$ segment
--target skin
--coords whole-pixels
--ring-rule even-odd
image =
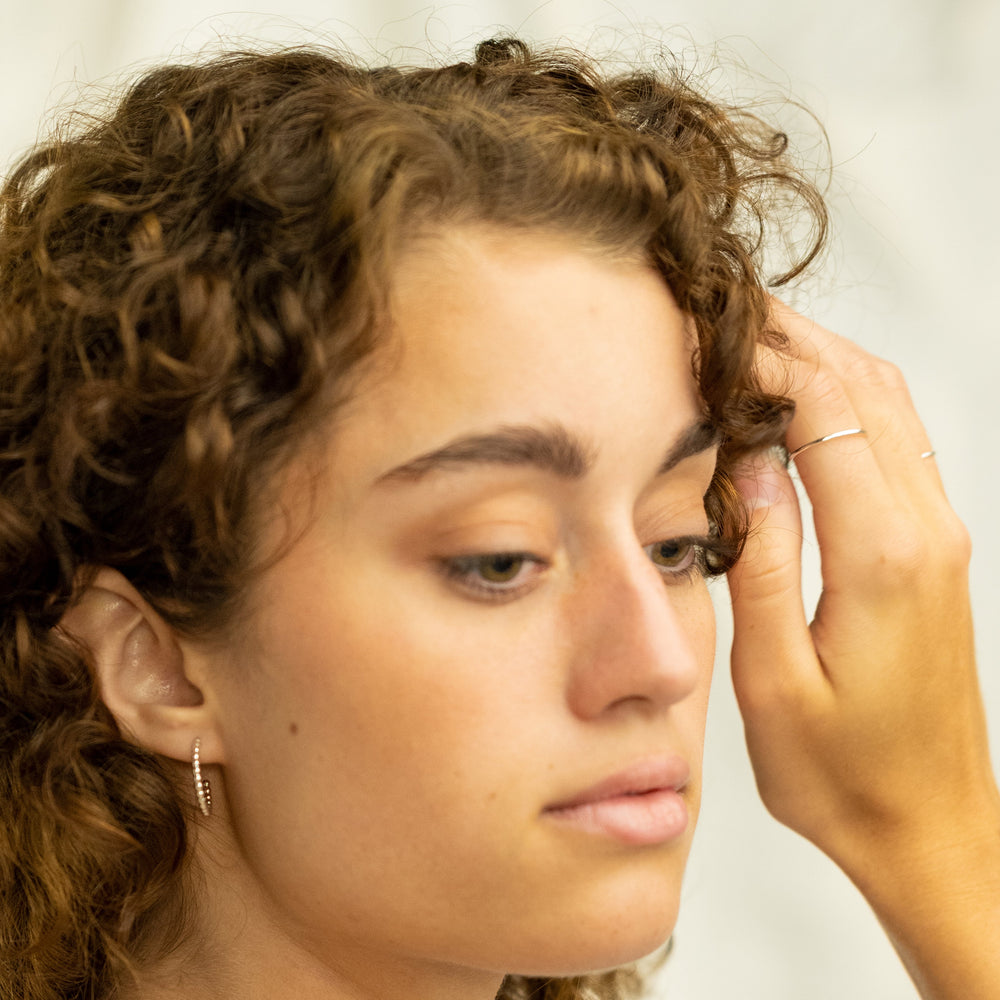
[[[661,279],[647,265],[584,253],[558,239],[464,233],[407,258],[395,278],[393,335],[374,372],[323,443],[288,471],[270,545],[292,524],[298,542],[255,586],[247,632],[226,650],[190,647],[183,654],[203,696],[203,757],[220,806],[204,830],[199,861],[213,887],[199,921],[216,965],[216,981],[246,997],[493,997],[505,972],[562,974],[622,964],[659,947],[671,933],[699,797],[704,717],[714,649],[714,624],[708,590],[687,543],[654,550],[656,543],[708,533],[703,501],[716,461],[711,438],[691,437],[700,420],[686,323]],[[660,843],[636,845],[560,822],[545,810],[630,767],[668,754],[680,758],[691,773],[682,793],[689,817],[683,832]],[[557,425],[578,448],[587,470],[553,468],[539,456],[509,460],[420,458],[457,439],[514,426],[548,433]],[[508,579],[509,566],[468,560],[479,553],[531,553]],[[697,452],[661,473],[664,458],[686,442]]]
[[[104,569],[64,624],[93,648],[103,697],[126,731],[162,756],[186,763],[197,736],[217,807],[193,828],[194,950],[141,975],[137,998],[492,998],[505,971],[559,974],[615,965],[655,948],[670,933],[700,794],[700,757],[714,633],[705,581],[676,573],[681,546],[655,544],[706,531],[702,499],[716,460],[711,447],[661,472],[665,455],[691,442],[698,413],[684,320],[661,281],[641,264],[598,257],[550,238],[465,232],[422,249],[402,265],[395,290],[396,331],[366,385],[319,446],[288,470],[265,544],[298,540],[257,584],[239,638],[224,648],[178,638],[118,573]],[[945,498],[927,437],[897,370],[775,302],[773,320],[789,336],[789,352],[759,354],[761,383],[796,400],[789,449],[849,426],[867,430],[803,452],[795,466],[811,502],[822,553],[823,596],[811,623],[801,602],[800,514],[789,472],[765,455],[749,461],[738,482],[754,515],[746,553],[729,577],[736,629],[731,668],[760,792],[771,813],[833,857],[869,900],[926,1000],[1000,997],[1000,807],[976,675],[968,587],[969,538]],[[560,824],[547,808],[636,762],[668,751],[689,765],[684,834],[641,847]],[[548,433],[556,423],[581,447],[587,472],[539,456],[516,462],[458,461],[448,442],[514,425]],[[490,601],[481,590],[487,570],[514,590]],[[524,563],[470,559],[488,552],[532,552]]]

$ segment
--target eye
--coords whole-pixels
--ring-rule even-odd
[[[713,548],[713,539],[698,537],[684,537],[659,541],[643,547],[647,555],[668,583],[684,582],[695,577],[703,577],[709,575],[710,552]]]
[[[645,547],[647,553],[654,564],[665,569],[676,571],[684,569],[694,558],[696,551],[696,546],[693,541],[685,539],[673,539],[657,542]]]
[[[446,577],[477,598],[491,600],[516,597],[528,587],[544,567],[542,560],[530,554],[521,552],[497,552],[455,557],[443,560],[442,565]]]

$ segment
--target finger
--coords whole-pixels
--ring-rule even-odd
[[[840,337],[839,342],[830,352],[828,360],[865,427],[869,441],[887,484],[900,498],[943,498],[944,491],[936,463],[926,461],[925,456],[933,450],[926,430],[916,410],[901,371],[893,364],[866,352]]]
[[[928,485],[936,485],[943,497],[943,488],[936,465],[923,457],[933,450],[900,371],[896,366],[876,357],[774,300],[772,304],[772,320],[784,333],[790,345],[790,393],[798,399],[798,413],[789,430],[789,448],[795,448],[836,431],[824,421],[854,417],[865,430],[868,445],[882,473],[883,482],[896,492],[924,491]]]
[[[876,532],[894,505],[892,492],[885,481],[879,461],[868,437],[863,416],[855,409],[850,397],[837,377],[827,368],[818,369],[806,360],[771,357],[765,362],[772,368],[783,364],[784,390],[795,400],[796,410],[786,434],[786,445],[792,455],[796,470],[813,504],[817,539],[825,557],[843,547],[847,541]],[[865,433],[844,434],[851,431],[861,431]]]
[[[872,543],[882,538],[884,525],[898,523],[901,515],[912,519],[915,524],[932,524],[949,510],[937,469],[920,456],[930,446],[898,369],[785,308],[780,318],[790,343],[790,356],[765,356],[762,374],[776,385],[779,378],[796,401],[796,413],[787,433],[788,446],[793,449],[840,431],[864,427],[865,434],[828,439],[795,455],[796,468],[813,505],[816,532],[822,554],[824,589],[828,597],[846,590],[861,599],[875,580],[871,575]]]
[[[882,487],[878,464],[867,439],[867,430],[834,366],[830,362],[830,356],[837,353],[839,337],[772,298],[772,323],[785,335],[788,347],[781,352],[762,346],[757,353],[756,372],[765,391],[790,397],[795,401],[795,412],[787,430],[785,444],[795,459],[798,470],[807,479],[821,452],[840,461],[838,485],[842,493],[846,485],[857,498],[857,490],[863,491],[861,498],[867,505],[873,498],[863,493]],[[864,434],[829,438],[850,430],[862,430]],[[838,469],[827,462],[821,468]]]
[[[801,593],[801,557],[802,527],[798,502],[790,476],[772,455],[762,454],[745,465],[734,478],[752,512],[751,528],[742,557],[728,575],[734,619],[734,639],[732,655],[733,680],[741,706],[773,702],[768,693],[773,684],[814,683],[821,672],[816,670],[816,659]]]

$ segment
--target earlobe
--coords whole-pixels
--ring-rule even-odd
[[[105,567],[99,570],[79,600],[68,610],[58,628],[84,645],[90,653],[97,676],[101,697],[128,738],[153,751],[180,760],[188,760],[194,738],[201,738],[203,760],[219,761],[219,749],[213,720],[204,695],[191,671],[191,658],[171,627],[142,597],[121,573]]]

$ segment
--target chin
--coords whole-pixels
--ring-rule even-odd
[[[568,920],[561,927],[550,928],[540,941],[526,942],[527,947],[510,966],[510,971],[523,976],[561,978],[603,971],[631,964],[655,953],[667,944],[675,928],[678,913],[679,891],[673,892],[654,885],[647,886],[644,898],[633,900],[632,904],[596,909]]]

